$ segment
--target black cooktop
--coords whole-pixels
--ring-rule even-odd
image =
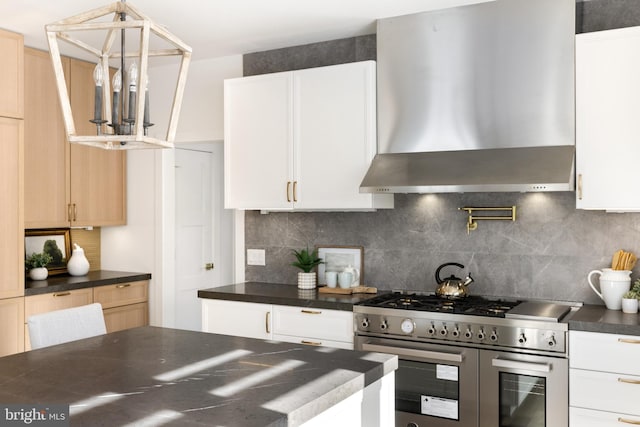
[[[520,303],[520,301],[513,301],[498,299],[494,299],[478,296],[469,296],[460,298],[452,299],[443,298],[436,295],[392,293],[393,294],[383,294],[358,304],[364,306],[406,310],[450,313],[497,317],[505,317],[505,313]]]

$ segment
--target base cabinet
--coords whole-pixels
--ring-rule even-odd
[[[19,297],[0,300],[0,357],[24,351],[24,297]]]
[[[148,317],[148,303],[133,304],[120,307],[116,307],[103,310],[104,317],[106,328],[108,333],[148,325],[149,322]]]
[[[353,349],[353,312],[292,306],[288,306],[232,301],[207,299],[202,299],[203,315],[202,331],[207,332],[261,339],[268,339],[314,346],[323,346],[347,349]]]
[[[576,331],[570,331],[570,358],[569,388],[570,404],[570,426],[574,427],[635,425],[640,425],[640,407],[637,402],[640,395],[640,373],[637,368],[637,362],[640,358],[640,336],[634,336]]]

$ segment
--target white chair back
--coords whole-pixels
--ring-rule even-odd
[[[58,310],[31,316],[27,319],[30,341],[32,349],[36,349],[100,335],[107,333],[101,304],[95,303],[87,305],[68,309]]]

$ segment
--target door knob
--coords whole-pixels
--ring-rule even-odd
[[[210,270],[214,269],[214,263],[209,263],[205,264],[205,270]]]

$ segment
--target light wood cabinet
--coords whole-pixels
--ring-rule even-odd
[[[23,223],[23,120],[0,117],[0,193],[2,197],[2,203],[0,203],[0,298],[6,298],[22,296],[24,291],[24,246]]]
[[[640,211],[640,188],[637,184],[637,160],[640,155],[640,145],[636,142],[640,131],[640,58],[640,27],[632,27],[576,35],[576,173],[577,179],[576,208],[615,211]]]
[[[349,311],[344,311],[303,307],[278,305],[210,299],[202,299],[202,311],[203,315],[202,330],[206,332],[260,339],[272,339],[280,341],[316,346],[323,346],[348,349],[353,349],[354,332],[353,327],[353,314]]]
[[[148,308],[148,281],[143,281],[139,282],[127,283],[95,287],[93,290],[93,301],[102,304],[107,332],[112,332],[141,326],[145,326],[149,324]]]
[[[22,119],[24,115],[24,82],[23,59],[24,51],[23,36],[19,34],[3,30],[0,30],[0,56],[2,59],[2,65],[0,68],[0,116],[14,118]]]
[[[569,356],[570,372],[569,376],[570,426],[575,427],[597,426],[601,427],[616,426],[623,424],[640,424],[640,410],[637,403],[637,397],[640,392],[640,373],[637,368],[637,362],[640,358],[640,336],[634,336],[576,331],[570,331]]]
[[[23,330],[24,320],[24,297],[1,299],[0,302],[0,357],[3,356],[18,353],[24,351],[24,334]]]
[[[359,186],[376,152],[376,121],[375,62],[366,61],[309,69],[225,80],[225,207],[240,209],[285,210],[368,210],[393,207],[393,195],[359,193]]]
[[[49,53],[27,48],[25,52],[25,77],[28,84],[25,90],[25,121],[27,125],[25,137],[25,228],[33,228],[79,226],[99,226],[122,225],[126,223],[126,154],[122,151],[109,151],[67,143]],[[94,64],[70,58],[62,58],[76,124],[77,132],[95,132],[94,125],[89,122],[93,111],[93,75]]]

